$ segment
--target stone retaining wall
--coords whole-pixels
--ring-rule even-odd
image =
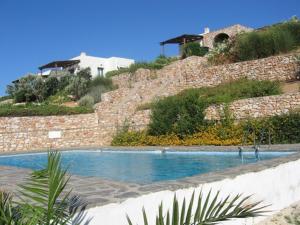
[[[130,121],[130,126],[134,129],[139,130],[143,130],[147,128],[147,126],[150,122],[150,118],[151,110],[143,110],[141,111],[137,111],[133,116]]]
[[[214,86],[244,77],[251,79],[264,80],[279,80],[283,81],[295,79],[296,75],[300,70],[300,66],[294,54],[286,54],[288,55],[275,56],[263,59],[224,65],[216,66],[208,66],[206,58],[196,56],[174,62],[160,70],[152,71],[145,69],[139,69],[135,74],[123,74],[113,78],[113,82],[119,85],[119,89],[111,92],[105,93],[101,102],[96,107],[101,126],[107,124],[115,125],[119,127],[123,125],[125,121],[132,120],[136,112],[137,106],[154,101],[157,99],[176,94],[187,88],[196,87],[201,87]]]
[[[87,114],[66,116],[29,117],[0,117],[0,151],[12,151],[35,150],[54,148],[69,148],[74,147],[97,146],[102,145],[103,141],[101,137],[103,132],[98,125],[97,117],[95,113],[91,114]]]
[[[253,118],[264,117],[276,115],[280,115],[288,112],[292,110],[300,109],[300,92],[296,93],[286,94],[281,95],[261,97],[248,99],[244,99],[235,101],[228,106],[229,111],[233,117],[238,120],[240,119]],[[206,114],[206,119],[211,120],[220,120],[220,113],[224,112],[224,105],[214,105],[207,108],[205,112]]]
[[[38,117],[0,118],[0,151],[27,150],[54,148],[64,148],[109,145],[117,129],[121,127],[126,121],[130,122],[132,126],[139,129],[143,129],[149,122],[150,111],[136,111],[137,107],[143,104],[155,101],[157,99],[176,94],[187,88],[196,87],[215,86],[221,83],[231,81],[242,77],[246,77],[250,79],[267,80],[292,80],[300,70],[300,66],[294,54],[288,55],[276,56],[263,59],[231,64],[218,66],[208,66],[205,58],[201,57],[190,57],[184,60],[176,61],[160,70],[154,71],[142,69],[133,74],[123,74],[113,78],[113,82],[119,86],[119,89],[104,94],[100,103],[95,106],[96,110],[96,114],[76,115],[70,116]],[[277,113],[294,108],[293,101],[283,98],[284,104],[281,103],[277,106],[288,105],[282,108],[276,109],[277,105],[268,109],[263,102],[254,107],[260,107],[264,110]],[[49,138],[49,131],[60,131],[61,137],[56,139]],[[243,113],[243,104],[255,104],[249,100],[240,104],[240,108],[237,112]],[[251,108],[250,115],[253,111],[254,116],[265,115],[268,113],[259,113]]]
[[[132,74],[125,73],[115,77],[113,77],[113,82],[121,87],[132,87],[136,83],[151,83],[155,78],[159,79],[163,77],[169,77],[174,79],[173,82],[174,85],[193,87],[208,86],[215,86],[221,83],[241,78],[242,77],[246,77],[250,79],[267,80],[276,80],[283,81],[295,79],[296,76],[299,72],[300,68],[300,64],[295,54],[288,54],[286,55],[274,56],[266,58],[236,63],[214,66],[208,66],[206,58],[202,57],[190,57],[186,59],[175,62],[158,71],[151,71],[147,69],[139,69],[136,73]]]

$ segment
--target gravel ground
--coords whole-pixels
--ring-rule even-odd
[[[282,210],[278,213],[272,216],[271,216],[256,225],[292,225],[292,224],[296,225],[300,225],[300,201],[299,201],[286,208]]]

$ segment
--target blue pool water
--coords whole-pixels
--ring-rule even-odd
[[[221,170],[243,164],[254,163],[257,161],[253,152],[245,153],[243,162],[239,157],[237,152],[170,152],[162,153],[159,151],[132,152],[126,151],[66,151],[62,153],[62,162],[64,167],[68,166],[70,173],[83,176],[94,176],[113,180],[140,183],[150,183],[158,181],[173,180],[204,173]],[[39,169],[43,167],[46,163],[47,157],[47,153],[35,153],[31,154],[10,155],[0,156],[0,165],[12,166],[24,168]],[[292,154],[289,152],[260,152],[260,160],[266,160]]]

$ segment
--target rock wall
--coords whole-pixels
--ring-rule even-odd
[[[254,29],[247,27],[243,26],[239,24],[238,24],[218,30],[210,32],[206,34],[203,34],[203,45],[209,47],[209,48],[213,48],[214,44],[214,40],[217,35],[220,34],[226,34],[231,38],[237,35],[238,33],[251,31]]]
[[[245,99],[235,101],[228,106],[229,111],[232,116],[237,120],[249,118],[254,118],[271,116],[284,114],[292,110],[300,109],[300,92],[296,93],[279,95]],[[220,115],[224,110],[224,105],[214,105],[207,108],[205,112],[206,114],[206,119],[211,120],[220,120]]]
[[[149,122],[150,111],[136,111],[139,105],[155,101],[157,99],[176,94],[185,89],[193,87],[215,86],[221,83],[230,81],[244,77],[251,79],[266,80],[280,80],[282,81],[294,79],[296,75],[300,70],[300,65],[293,54],[288,55],[276,56],[263,59],[231,64],[218,66],[208,66],[205,58],[201,57],[190,57],[184,60],[176,61],[160,70],[153,71],[142,69],[133,74],[123,74],[113,78],[113,82],[119,86],[119,89],[104,94],[100,103],[95,106],[96,114],[65,116],[41,117],[0,118],[0,151],[27,150],[54,148],[65,148],[109,145],[116,130],[122,127],[127,120],[133,128],[139,129],[143,129]],[[54,133],[51,131],[60,131],[61,138],[52,139],[48,137]],[[290,105],[286,108],[292,108],[295,106]],[[285,101],[292,102],[285,97]],[[261,107],[268,107],[261,103]],[[247,104],[252,104],[250,99]],[[284,111],[284,108],[278,110]]]
[[[296,75],[300,70],[300,66],[294,54],[275,56],[263,59],[223,65],[217,66],[208,66],[206,59],[202,57],[190,57],[184,60],[177,61],[167,66],[160,70],[154,71],[143,69],[138,70],[135,74],[123,74],[114,78],[114,82],[119,85],[119,89],[115,91],[104,94],[102,102],[97,105],[98,115],[103,125],[108,124],[115,124],[121,127],[125,120],[130,120],[136,114],[136,109],[139,105],[151,102],[157,99],[176,94],[185,89],[193,87],[216,86],[222,83],[238,79],[242,77],[247,77],[248,79],[267,80],[278,80],[283,81],[295,79]]]
[[[233,117],[234,119],[239,120],[250,118],[269,117],[267,116],[281,115],[287,113],[291,111],[300,109],[300,92],[296,93],[292,93],[272,96],[261,97],[238,100],[233,102],[228,106],[229,112]],[[145,110],[143,111],[139,111],[133,115],[130,121],[130,125],[132,125],[132,128],[140,130],[146,128],[150,121],[150,110]],[[210,120],[220,120],[222,115],[224,115],[224,105],[213,105],[208,107],[205,111],[205,119]]]
[[[136,130],[143,130],[147,128],[147,126],[150,122],[151,110],[143,110],[141,111],[137,111],[132,117],[129,122],[131,127]]]
[[[300,67],[299,61],[297,59],[295,54],[289,54],[285,55],[275,56],[261,59],[235,63],[215,66],[209,66],[205,57],[192,57],[172,63],[171,65],[167,66],[160,70],[156,71],[151,71],[147,69],[139,69],[136,73],[132,74],[125,73],[115,77],[113,77],[113,82],[123,88],[130,88],[141,83],[144,85],[154,82],[154,80],[161,80],[167,77],[172,79],[171,85],[194,87],[205,86],[215,86],[221,83],[245,77],[249,79],[268,80],[276,80],[283,81],[295,79],[296,75],[299,73]]]
[[[52,148],[57,149],[77,147],[87,147],[103,145],[104,143],[102,137],[106,132],[100,128],[99,129],[96,113],[91,114],[87,114],[67,116],[28,117],[0,117],[0,151],[12,151],[35,150],[49,149]]]

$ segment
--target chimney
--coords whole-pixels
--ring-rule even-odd
[[[206,34],[210,32],[210,31],[209,27],[205,27],[204,30],[204,34]]]

